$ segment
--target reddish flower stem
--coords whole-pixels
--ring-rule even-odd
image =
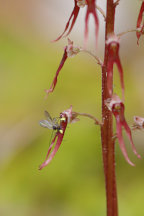
[[[106,191],[107,207],[107,216],[118,216],[117,197],[116,183],[115,172],[115,149],[113,135],[113,125],[112,114],[105,105],[105,100],[110,97],[107,87],[107,78],[106,71],[108,60],[108,48],[106,43],[105,42],[104,60],[104,64],[102,68],[102,113],[103,125],[101,128],[102,151],[103,157],[104,168],[105,182]],[[110,35],[114,33],[115,10],[116,5],[114,4],[114,0],[107,0],[106,20],[105,37],[105,41],[107,40]]]

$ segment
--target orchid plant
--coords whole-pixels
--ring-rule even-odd
[[[134,154],[139,158],[142,158],[137,152],[132,137],[132,131],[144,129],[144,118],[139,116],[134,116],[134,123],[132,127],[129,126],[126,120],[124,113],[125,108],[124,101],[124,73],[119,53],[120,47],[120,37],[126,33],[136,31],[137,41],[139,45],[139,40],[144,31],[144,1],[142,1],[140,11],[139,13],[135,30],[131,30],[118,34],[115,33],[115,12],[116,8],[120,2],[120,0],[107,0],[106,9],[106,15],[104,12],[97,4],[97,0],[74,0],[74,7],[63,32],[55,41],[59,40],[63,37],[67,37],[71,32],[77,19],[80,9],[86,7],[84,42],[84,47],[74,46],[73,42],[68,37],[68,44],[64,48],[64,52],[62,58],[51,85],[49,89],[45,90],[47,95],[53,92],[57,84],[58,77],[67,59],[76,55],[81,52],[85,52],[93,56],[101,68],[102,74],[102,121],[98,120],[96,117],[86,113],[81,113],[72,111],[72,106],[68,109],[60,113],[60,117],[59,118],[60,122],[55,135],[49,148],[45,160],[39,168],[42,169],[48,165],[58,150],[61,144],[68,124],[79,121],[78,116],[87,117],[94,120],[95,124],[99,126],[101,131],[102,152],[103,158],[107,205],[107,216],[118,216],[117,192],[116,188],[115,165],[115,141],[118,140],[120,148],[126,161],[132,166],[136,165],[129,159],[126,148],[122,131],[124,129],[129,140]],[[95,30],[96,48],[97,46],[99,27],[99,20],[96,12],[99,11],[103,17],[105,22],[105,38],[104,59],[103,61],[97,56],[86,49],[88,34],[88,22],[90,14],[93,16],[95,24]],[[119,74],[122,92],[122,99],[114,93],[113,84],[113,65],[116,64]],[[116,121],[116,134],[113,129],[113,116]],[[55,143],[55,147],[52,149]]]

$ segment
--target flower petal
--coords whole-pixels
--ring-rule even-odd
[[[141,156],[137,153],[134,143],[133,143],[131,131],[126,121],[124,120],[122,123],[126,131],[126,133],[130,141],[132,148],[133,151],[135,155],[139,158],[141,158]]]
[[[44,91],[48,94],[47,95],[51,92],[53,92],[53,90],[54,90],[57,83],[57,80],[59,73],[61,70],[68,56],[67,55],[67,50],[66,52],[67,48],[68,47],[65,47],[63,56],[59,66],[57,70],[53,81],[51,85],[50,89]]]
[[[124,77],[123,73],[123,69],[120,61],[119,54],[118,57],[115,62],[116,62],[118,68],[120,79],[121,86],[122,90],[122,96],[124,102],[124,78],[122,77]]]
[[[130,160],[128,156],[124,141],[123,142],[122,129],[122,125],[119,117],[117,114],[116,119],[116,125],[117,135],[120,147],[125,159],[126,159],[126,160],[130,165],[135,166]]]
[[[68,29],[68,28],[69,28],[68,34],[67,32],[66,36],[68,36],[72,30],[77,18],[80,8],[79,6],[78,8],[77,2],[78,1],[74,0],[75,5],[73,10],[71,14],[67,23],[66,22],[66,26],[63,33],[55,40],[52,42],[55,42],[61,39],[65,33]],[[72,20],[71,26],[70,25],[71,20]],[[71,28],[68,27],[70,26],[70,27]]]
[[[57,132],[50,146],[45,160],[44,163],[43,162],[39,169],[41,170],[43,168],[49,164],[55,155],[59,148],[62,142],[64,135],[67,125],[68,121],[67,123],[67,118],[66,116],[65,120],[62,120],[60,126],[61,126],[61,130]],[[56,139],[57,138],[56,144],[51,154],[50,153],[51,149]],[[49,155],[50,154],[50,157]]]
[[[97,43],[99,28],[99,22],[98,17],[96,11],[96,0],[87,0],[87,10],[85,18],[85,27],[84,42],[84,47],[86,47],[88,35],[88,22],[90,13],[92,13],[93,17],[94,17],[95,25],[95,29],[96,43],[97,46]]]
[[[85,27],[84,40],[84,47],[86,47],[88,36],[88,25],[89,13],[88,8],[86,13],[85,20]]]
[[[52,142],[48,150],[45,161],[40,165],[39,170],[40,170],[46,166],[47,166],[50,161],[48,161],[48,157],[54,144],[57,137],[57,134],[56,134],[53,140],[52,141]],[[52,158],[51,157],[51,159],[52,159]]]
[[[144,23],[142,23],[143,19],[144,11],[144,0],[141,5],[140,11],[138,16],[137,23],[137,29],[138,29],[140,30],[136,32],[137,37],[138,41],[137,39],[137,43],[139,46],[139,41],[140,37],[143,33],[144,29]]]

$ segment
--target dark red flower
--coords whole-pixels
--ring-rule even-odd
[[[68,57],[72,57],[79,53],[80,52],[80,48],[78,47],[73,46],[73,42],[69,39],[68,40],[68,44],[64,49],[64,53],[61,61],[59,66],[57,70],[54,78],[52,83],[50,87],[50,89],[46,89],[45,91],[47,94],[47,95],[52,92],[54,91],[52,90],[54,90],[57,83],[57,80],[59,73],[61,70],[65,62]]]
[[[114,35],[115,36],[112,36],[108,39],[106,43],[108,47],[107,49],[108,51],[108,56],[107,54],[108,58],[107,71],[107,85],[110,96],[112,95],[112,91],[113,87],[112,85],[113,81],[113,67],[114,63],[116,64],[119,72],[120,77],[120,81],[122,89],[122,93],[123,99],[124,101],[124,83],[123,74],[123,70],[120,59],[119,54],[119,48],[120,46],[118,38]]]
[[[72,123],[77,121],[80,119],[78,119],[76,114],[72,112],[72,105],[70,108],[64,111],[60,114],[60,127],[57,131],[53,140],[52,141],[52,142],[48,150],[45,161],[41,164],[39,168],[40,170],[42,169],[49,164],[55,155],[59,148],[62,142],[65,132],[68,123]],[[55,147],[54,148],[52,152],[51,151],[54,144],[55,142],[56,141]],[[50,151],[51,153],[50,155]],[[57,142],[56,140],[57,139]]]
[[[96,44],[97,44],[98,35],[99,29],[99,22],[98,17],[96,11],[96,0],[86,0],[87,4],[87,10],[85,20],[85,41],[84,46],[86,46],[88,35],[88,25],[89,15],[92,14],[94,18],[95,24],[95,28]]]
[[[138,46],[139,44],[139,40],[144,31],[144,22],[143,18],[144,14],[144,0],[141,5],[140,11],[138,16],[137,23],[137,27],[136,25],[137,29],[137,33],[136,31],[137,39],[138,39],[137,42]]]
[[[121,150],[126,160],[130,165],[134,166],[134,165],[130,160],[128,156],[127,152],[123,138],[122,132],[122,128],[123,126],[129,139],[132,147],[132,149],[135,155],[139,158],[141,158],[141,157],[137,152],[132,139],[131,129],[129,127],[125,119],[124,113],[124,109],[125,109],[124,105],[120,99],[117,95],[113,95],[111,99],[107,99],[105,103],[107,106],[112,112],[115,117],[116,121],[116,128],[117,136]]]
[[[77,4],[77,0],[74,0],[74,5],[75,3],[74,8],[71,14],[67,23],[66,22],[66,26],[63,33],[55,40],[54,41],[54,42],[59,40],[63,37],[67,30],[68,30],[67,34],[65,35],[68,36],[72,30],[77,18],[80,8]],[[71,21],[71,26],[70,24]],[[69,27],[69,31],[68,29]]]

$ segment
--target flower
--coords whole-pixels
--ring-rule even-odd
[[[134,122],[135,122],[133,126],[134,129],[144,129],[144,118],[139,116],[134,116]]]
[[[84,35],[85,39],[84,46],[86,46],[88,35],[88,25],[89,15],[92,14],[94,18],[95,24],[95,28],[96,44],[97,44],[98,35],[99,27],[99,22],[98,17],[96,11],[96,0],[86,0],[87,4],[87,10],[85,20],[85,37]]]
[[[130,165],[134,166],[134,165],[130,160],[128,156],[127,152],[123,138],[122,133],[122,128],[123,126],[129,139],[132,147],[132,149],[135,155],[139,158],[141,158],[141,157],[137,152],[132,139],[131,129],[129,127],[125,119],[124,113],[124,109],[125,109],[124,105],[120,99],[115,93],[113,96],[105,101],[105,103],[109,110],[111,110],[114,116],[115,116],[116,122],[116,128],[117,136],[121,150],[126,160]]]
[[[73,42],[69,39],[68,40],[68,44],[64,49],[64,53],[61,61],[57,70],[54,78],[52,83],[50,87],[50,89],[46,89],[45,91],[47,94],[47,95],[52,92],[54,91],[52,90],[54,90],[57,83],[57,80],[59,73],[61,70],[68,56],[69,57],[73,57],[80,52],[80,48],[79,47],[73,46]]]
[[[144,23],[143,19],[144,13],[144,0],[141,5],[140,11],[138,16],[137,23],[137,27],[136,25],[137,29],[136,33],[137,39],[137,43],[139,46],[139,40],[144,31]]]
[[[109,37],[107,41],[106,42],[108,53],[107,57],[108,55],[107,72],[107,86],[110,96],[112,96],[112,91],[113,87],[112,89],[113,77],[113,67],[114,63],[116,64],[119,72],[121,85],[122,89],[122,93],[123,99],[124,101],[124,83],[123,74],[123,70],[120,59],[119,54],[119,49],[120,45],[119,44],[119,40],[117,36],[113,35],[114,36]]]
[[[65,35],[68,36],[72,30],[77,18],[80,8],[77,3],[77,0],[74,0],[74,4],[75,4],[74,8],[69,18],[68,22],[67,22],[64,30],[62,34],[55,40],[53,41],[55,42],[59,40],[63,37],[67,30],[68,30],[67,34]],[[71,26],[70,24],[71,21]],[[69,31],[68,29],[69,27]]]
[[[59,148],[62,142],[65,132],[68,123],[73,123],[79,120],[79,119],[75,117],[78,115],[74,115],[76,114],[72,112],[72,106],[70,106],[70,108],[66,110],[61,113],[60,114],[60,127],[57,131],[54,138],[53,139],[47,153],[45,161],[41,164],[39,168],[40,170],[47,166],[51,161],[55,155]],[[51,151],[54,144],[55,142],[56,141],[55,147],[54,148],[52,152]],[[51,153],[50,155],[50,151]],[[57,139],[57,142],[56,140]]]

